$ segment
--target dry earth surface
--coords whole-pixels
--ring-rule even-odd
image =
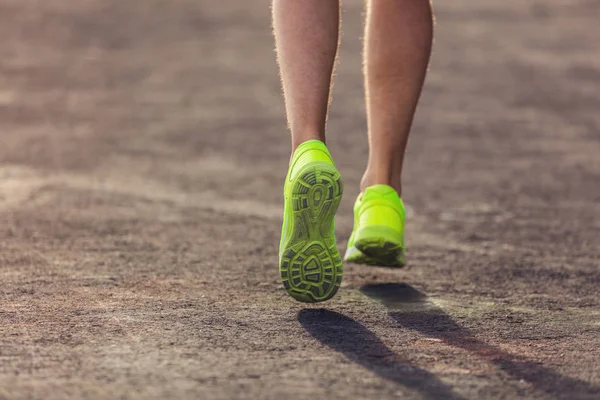
[[[596,0],[458,0],[438,2],[436,51],[411,140],[405,176],[405,198],[412,210],[407,233],[409,266],[402,271],[346,265],[344,285],[335,300],[313,307],[287,298],[278,279],[277,256],[282,204],[281,192],[289,151],[271,35],[267,0],[0,0],[0,8],[0,312],[0,399],[307,399],[600,399],[600,3]],[[331,150],[345,179],[346,195],[337,222],[341,250],[352,227],[351,209],[367,154],[360,69],[361,0],[347,0],[344,5],[344,35],[329,131]]]

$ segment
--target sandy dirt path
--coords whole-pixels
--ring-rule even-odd
[[[277,252],[281,219],[281,187],[289,154],[270,29],[268,0],[221,1],[203,0],[0,0],[0,366],[0,399],[396,399],[599,399],[600,391],[600,11],[597,0],[456,0],[437,3],[437,38],[431,70],[410,143],[404,196],[412,211],[407,233],[409,267],[400,271],[345,265],[345,281],[337,298],[323,305],[306,306],[286,297],[278,279]],[[343,249],[352,225],[351,209],[367,154],[360,68],[361,0],[344,1],[344,35],[329,131],[331,150],[345,179],[346,193],[337,222],[339,246]]]

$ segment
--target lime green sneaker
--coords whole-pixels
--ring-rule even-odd
[[[405,209],[403,202],[394,189],[387,185],[375,185],[368,188],[358,196],[354,206],[354,229],[349,240],[344,260],[352,263],[393,267],[403,267],[405,263],[404,246],[404,231]]]
[[[324,143],[316,140],[310,140],[299,146],[293,155],[284,187],[285,204],[284,209],[284,217],[279,255],[280,274],[284,286],[289,295],[299,301],[311,303],[328,300],[335,295],[342,281],[342,261],[337,248],[334,230],[334,217],[342,197],[343,187],[341,178]]]

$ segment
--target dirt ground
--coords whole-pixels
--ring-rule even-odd
[[[405,171],[405,199],[412,212],[407,224],[408,267],[401,270],[346,265],[344,285],[334,300],[313,307],[298,303],[285,295],[278,278],[277,254],[282,208],[282,187],[289,151],[270,28],[268,0],[157,0],[0,0],[0,346],[0,399],[395,399],[600,399],[600,9],[596,0],[454,0],[437,3],[437,37],[431,70],[415,124]],[[344,34],[329,130],[329,145],[345,180],[346,193],[337,221],[339,245],[343,250],[352,225],[351,209],[367,154],[360,69],[361,0],[344,1]]]

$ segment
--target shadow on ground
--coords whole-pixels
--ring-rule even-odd
[[[322,343],[343,354],[349,359],[381,377],[419,392],[426,399],[463,399],[452,392],[451,388],[442,382],[434,375],[427,371],[409,364],[391,350],[372,332],[356,321],[342,314],[324,309],[303,309],[298,313],[298,318],[303,327],[314,337]]]
[[[467,329],[460,326],[448,315],[441,309],[428,300],[426,295],[406,283],[390,283],[388,284],[371,284],[365,285],[360,289],[364,294],[383,303],[389,311],[390,317],[396,321],[404,328],[416,331],[429,338],[441,339],[447,345],[467,350],[494,364],[514,379],[529,382],[535,388],[560,399],[589,398],[597,398],[600,394],[600,389],[584,381],[562,375],[522,356],[508,353],[496,347],[479,340]]]
[[[477,355],[498,367],[514,379],[527,381],[536,389],[544,392],[558,399],[597,399],[600,394],[600,388],[578,379],[570,378],[519,355],[511,354],[479,340],[467,329],[460,326],[441,309],[430,302],[425,294],[405,283],[391,283],[389,284],[369,284],[362,287],[361,292],[385,305],[391,318],[400,324],[401,329],[410,329],[418,332],[428,338],[435,338],[450,346],[466,350]],[[419,392],[425,399],[462,399],[452,389],[433,374],[423,369],[411,365],[391,350],[372,332],[356,321],[339,313],[323,309],[305,309],[299,312],[298,318],[303,327],[314,337],[322,343],[343,354],[349,359],[383,378]]]

